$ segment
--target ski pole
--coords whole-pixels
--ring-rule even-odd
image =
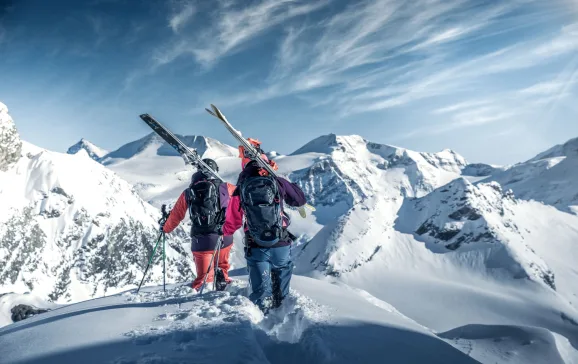
[[[166,239],[164,233],[162,233],[163,237],[163,278],[163,292],[166,292],[166,263],[165,244]]]
[[[220,252],[222,244],[222,236],[219,237],[218,245],[218,249],[216,255],[214,267],[214,272],[213,289],[216,290],[217,288],[217,273],[219,261]]]
[[[143,283],[146,277],[146,275],[154,257],[156,250],[160,242],[161,238],[164,234],[162,233],[160,233],[154,248],[147,265],[141,281],[136,292],[138,294]]]
[[[213,262],[215,258],[216,253],[219,246],[219,243],[217,243],[213,252],[213,254],[208,268],[206,272],[204,280],[200,290],[199,294],[202,295],[209,273],[212,267]]]
[[[166,237],[164,231],[162,231],[163,245],[163,292],[166,292],[166,249],[165,251],[166,245]],[[166,206],[164,203],[161,207],[162,215],[161,220],[160,218],[159,222],[163,227],[169,215],[166,210]]]
[[[165,285],[164,280],[164,274],[165,268],[164,264],[165,250],[165,233],[161,231],[158,238],[144,273],[141,281],[137,289],[136,293],[138,294],[143,283],[145,279],[149,268],[153,260],[157,249],[159,245],[162,237],[163,241],[163,290],[165,289],[164,286]],[[166,210],[166,205],[163,204],[161,208],[162,214],[162,218],[157,221],[161,224],[165,223],[169,215]]]

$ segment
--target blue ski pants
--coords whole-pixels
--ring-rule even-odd
[[[290,280],[292,276],[293,264],[291,258],[291,245],[286,246],[269,248],[262,248],[252,247],[248,249],[245,256],[247,261],[247,265],[252,292],[249,297],[251,301],[257,305],[264,311],[268,311],[269,308],[274,308],[279,307],[282,301],[289,293]]]

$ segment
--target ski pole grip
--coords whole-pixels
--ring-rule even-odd
[[[161,207],[162,214],[163,218],[169,217],[168,216],[168,214],[166,210],[166,206],[164,203]]]

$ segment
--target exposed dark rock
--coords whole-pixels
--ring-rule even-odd
[[[435,225],[433,225],[430,221],[426,221],[416,230],[416,234],[421,235],[422,235],[434,229],[436,229]]]
[[[70,197],[62,188],[57,186],[57,187],[52,188],[51,192],[54,193],[59,194],[68,198]]]
[[[465,218],[469,220],[477,220],[483,216],[475,209],[469,206],[465,206],[449,215],[449,218],[459,221]]]
[[[563,321],[567,322],[575,326],[578,326],[578,322],[564,313],[561,313],[561,317]]]
[[[440,231],[435,235],[436,238],[441,240],[444,241],[448,241],[450,240],[458,234],[459,234],[460,230],[454,229],[452,229],[446,230],[445,229]]]
[[[11,309],[11,318],[13,322],[17,322],[29,318],[38,314],[44,313],[50,311],[47,309],[41,309],[35,308],[29,305],[19,304]]]

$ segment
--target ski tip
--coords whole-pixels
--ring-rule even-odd
[[[213,104],[211,104],[211,106],[213,110],[215,115],[219,118],[224,121],[226,121],[226,119],[225,117],[219,109]]]
[[[151,116],[147,113],[143,113],[145,114],[141,114],[138,116],[142,119],[150,117]]]
[[[298,210],[299,213],[302,218],[306,218],[307,214],[306,215],[306,211],[304,207],[299,207]]]
[[[306,207],[312,211],[316,211],[316,208],[309,204],[305,204],[305,208]]]
[[[210,114],[216,117],[217,116],[213,113],[214,112],[206,108],[204,109]]]

